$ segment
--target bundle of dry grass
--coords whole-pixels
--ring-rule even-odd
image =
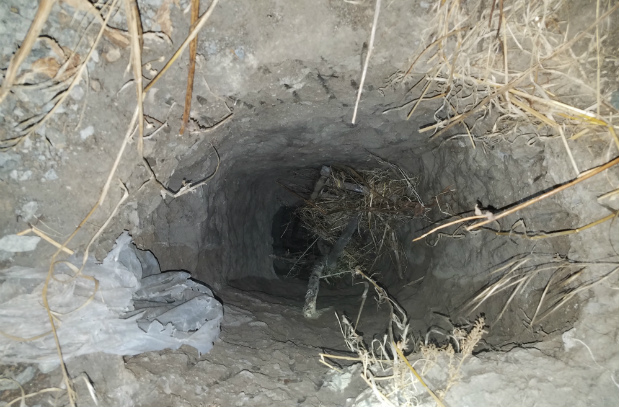
[[[358,266],[371,270],[379,257],[387,253],[391,255],[401,278],[403,275],[402,252],[397,235],[396,225],[404,220],[423,217],[431,208],[425,205],[417,192],[417,179],[408,175],[396,165],[389,169],[357,170],[347,167],[334,167],[323,167],[312,197],[299,209],[298,214],[306,228],[317,238],[333,245],[348,223],[351,215],[359,215],[360,219],[357,234],[347,247],[340,260],[341,267],[331,270],[330,275],[339,273],[343,270],[351,271]]]
[[[462,131],[449,139],[466,137],[474,147],[481,142],[483,146],[525,135],[534,143],[536,137],[561,137],[576,175],[580,173],[577,161],[573,155],[567,140],[595,134],[602,136],[619,147],[619,140],[612,126],[612,116],[617,111],[609,102],[611,93],[601,73],[604,65],[613,62],[603,55],[611,21],[607,17],[619,8],[617,4],[604,11],[598,1],[596,20],[574,36],[574,29],[560,19],[562,0],[547,0],[532,2],[521,0],[506,2],[499,0],[500,7],[489,7],[482,1],[464,3],[458,0],[434,2],[436,15],[431,30],[423,38],[429,38],[406,72],[398,72],[389,79],[389,85],[408,83],[415,74],[425,76],[411,87],[417,93],[412,100],[399,108],[409,108],[409,119],[422,101],[432,99],[441,101],[435,112],[435,124],[422,128],[420,132],[432,131],[434,138],[457,126]],[[493,126],[486,127],[487,119],[492,119]]]

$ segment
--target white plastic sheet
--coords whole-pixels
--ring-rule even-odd
[[[120,355],[131,355],[170,348],[175,349],[184,344],[195,347],[200,353],[208,352],[219,335],[223,311],[221,303],[214,298],[209,288],[191,279],[189,273],[181,271],[161,273],[157,262],[152,253],[138,250],[133,244],[126,231],[118,239],[116,245],[100,265],[89,259],[82,274],[98,280],[98,288],[92,297],[95,284],[90,278],[74,278],[74,273],[60,265],[54,275],[57,280],[50,281],[48,298],[50,306],[58,318],[57,331],[65,360],[83,354],[102,352]],[[58,357],[47,313],[42,304],[42,291],[48,270],[17,267],[0,271],[0,332],[0,359],[5,363],[25,362],[38,363],[42,371],[49,371],[58,365]],[[22,341],[7,336],[30,339],[39,335],[43,336],[34,340]]]

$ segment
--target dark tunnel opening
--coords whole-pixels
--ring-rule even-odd
[[[282,278],[296,278],[307,280],[309,276],[311,265],[320,253],[317,244],[317,238],[313,237],[310,231],[304,226],[302,221],[298,214],[299,207],[289,206],[282,206],[273,217],[273,223],[271,236],[273,240],[273,267],[276,275]]]

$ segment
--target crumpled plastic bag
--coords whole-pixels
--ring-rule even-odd
[[[179,348],[183,344],[195,347],[201,354],[209,352],[219,335],[223,311],[222,305],[205,285],[190,279],[190,274],[183,271],[161,272],[155,256],[150,252],[137,249],[125,231],[117,240],[116,245],[100,265],[89,258],[80,277],[61,263],[57,267],[48,289],[49,306],[57,318],[56,327],[64,359],[95,352],[102,352],[119,355],[134,355],[145,352]],[[48,270],[18,267],[0,271],[0,359],[5,363],[38,363],[41,371],[48,372],[60,363],[47,312],[43,306],[42,291]],[[70,258],[72,264],[79,264],[78,260]],[[94,278],[99,283],[96,292]]]

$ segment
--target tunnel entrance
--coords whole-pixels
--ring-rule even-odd
[[[152,283],[151,290],[162,292],[159,312],[172,305],[167,298],[178,294],[180,302],[211,289],[223,308],[220,338],[206,356],[182,347],[119,360],[102,376],[99,368],[111,359],[69,360],[65,389],[87,369],[99,389],[124,390],[122,399],[100,405],[231,405],[368,406],[361,392],[385,396],[392,405],[424,405],[445,399],[447,405],[513,404],[526,391],[542,404],[609,404],[616,399],[617,338],[617,168],[619,85],[612,74],[616,69],[617,31],[610,18],[619,6],[601,1],[595,8],[583,0],[512,1],[489,6],[485,1],[382,1],[247,2],[145,0],[109,1],[0,1],[2,41],[0,107],[1,244],[0,263],[4,266],[45,267],[65,261],[89,265],[105,259],[123,230],[143,249],[152,250],[162,273],[133,273],[123,283],[142,293],[133,297],[100,278],[77,272],[52,284],[83,282],[87,296],[74,307],[42,309],[47,294],[37,285],[23,310],[39,307],[42,322],[30,325],[53,352],[67,355],[75,335],[66,321],[96,304],[113,306],[110,295],[152,304],[144,289],[155,274],[195,288],[193,294]],[[104,325],[93,318],[74,318],[96,324],[84,334],[90,341]],[[50,334],[55,320],[63,331],[55,343]],[[308,294],[313,294],[315,313],[305,314]],[[326,348],[338,352],[328,363],[321,354]],[[0,330],[11,334],[15,322],[7,321]],[[161,317],[161,330],[178,332]],[[9,285],[0,291],[10,296],[17,291]],[[39,339],[21,343],[37,348]]]

